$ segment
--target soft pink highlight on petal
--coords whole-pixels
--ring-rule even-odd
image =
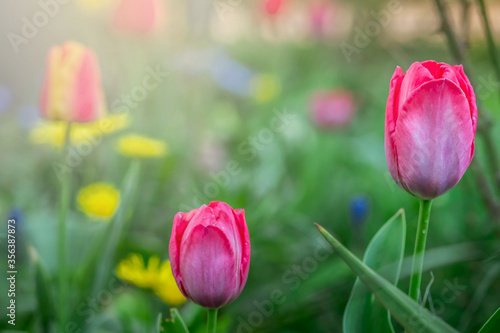
[[[180,256],[180,271],[189,298],[199,305],[210,308],[217,308],[230,301],[237,284],[236,265],[234,256],[234,252],[225,234],[219,228],[212,226],[204,226],[199,224],[192,231],[189,237],[182,246]]]
[[[463,175],[470,163],[471,147],[474,137],[470,115],[462,110],[469,110],[469,105],[465,95],[458,85],[446,79],[438,79],[426,83],[412,93],[405,102],[396,126],[395,141],[398,154],[398,166],[401,182],[405,184],[409,192],[423,199],[432,199],[444,193],[456,185]]]

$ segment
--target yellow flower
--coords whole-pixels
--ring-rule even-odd
[[[141,288],[150,289],[154,291],[165,303],[174,306],[180,305],[186,301],[179,289],[172,274],[169,260],[161,262],[158,256],[152,256],[146,265],[141,255],[132,253],[118,264],[116,271],[117,276],[122,280],[135,285]]]
[[[147,158],[150,157],[160,157],[165,155],[168,149],[168,147],[165,142],[158,140],[152,139],[142,136],[134,134],[130,134],[121,137],[117,143],[117,150],[122,154],[129,157]]]
[[[78,145],[84,143],[89,143],[95,145],[99,143],[103,135],[111,134],[129,126],[130,122],[130,118],[128,113],[119,113],[109,115],[97,121],[88,123],[72,123],[71,128],[70,139],[72,145]],[[49,144],[55,147],[61,148],[64,143],[66,128],[68,123],[64,121],[43,121],[30,132],[30,141],[36,144]]]
[[[114,186],[104,183],[94,183],[83,188],[78,192],[77,200],[81,210],[89,216],[99,219],[110,219],[114,214],[119,204],[120,198],[120,193]]]
[[[137,254],[130,254],[128,257],[120,262],[116,270],[117,276],[122,280],[142,288],[152,288],[152,287],[157,279],[158,273],[157,273],[160,261],[157,256],[153,256],[150,258],[147,267],[141,255]]]
[[[272,100],[276,98],[280,93],[281,89],[281,85],[278,78],[276,76],[269,74],[262,74],[257,76],[253,79],[251,84],[252,94],[255,100],[260,103],[264,103]]]
[[[160,268],[159,277],[158,281],[153,291],[166,303],[170,305],[175,306],[185,303],[186,299],[180,291],[171,270],[170,260],[169,262],[168,260],[163,262]]]

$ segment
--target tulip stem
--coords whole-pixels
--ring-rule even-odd
[[[415,245],[413,258],[412,267],[409,295],[411,298],[418,302],[421,283],[425,248],[428,231],[432,200],[421,200],[419,214],[417,230]]]
[[[208,310],[207,325],[207,333],[214,333],[216,332],[217,320],[218,309],[206,309]]]
[[[65,319],[67,305],[66,302],[66,284],[67,280],[66,273],[66,224],[70,200],[70,180],[68,172],[64,172],[60,175],[61,189],[58,232],[58,259],[59,281],[58,285],[59,289],[59,295],[58,299],[59,303],[59,318],[58,323],[60,332],[64,331]],[[62,164],[65,165],[68,149],[71,143],[70,140],[71,124],[69,121],[66,127],[62,153]]]
[[[500,80],[500,65],[494,40],[489,21],[486,9],[484,0],[478,0],[484,28],[488,45],[488,49],[492,64],[496,75],[498,80]]]

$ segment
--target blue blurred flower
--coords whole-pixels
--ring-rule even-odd
[[[359,228],[365,223],[369,213],[370,209],[370,201],[366,196],[358,195],[353,198],[350,203],[350,215],[352,226]]]
[[[254,73],[248,68],[230,57],[225,51],[221,50],[215,58],[215,60],[210,68],[211,74],[214,81],[223,88],[238,95],[248,96],[250,92],[250,86]]]

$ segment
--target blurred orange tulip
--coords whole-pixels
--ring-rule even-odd
[[[97,120],[106,113],[105,100],[101,83],[100,72],[96,56],[93,51],[76,42],[68,42],[61,46],[52,47],[49,52],[46,72],[40,102],[40,109],[43,116],[50,120],[61,120],[71,122],[89,122]]]

